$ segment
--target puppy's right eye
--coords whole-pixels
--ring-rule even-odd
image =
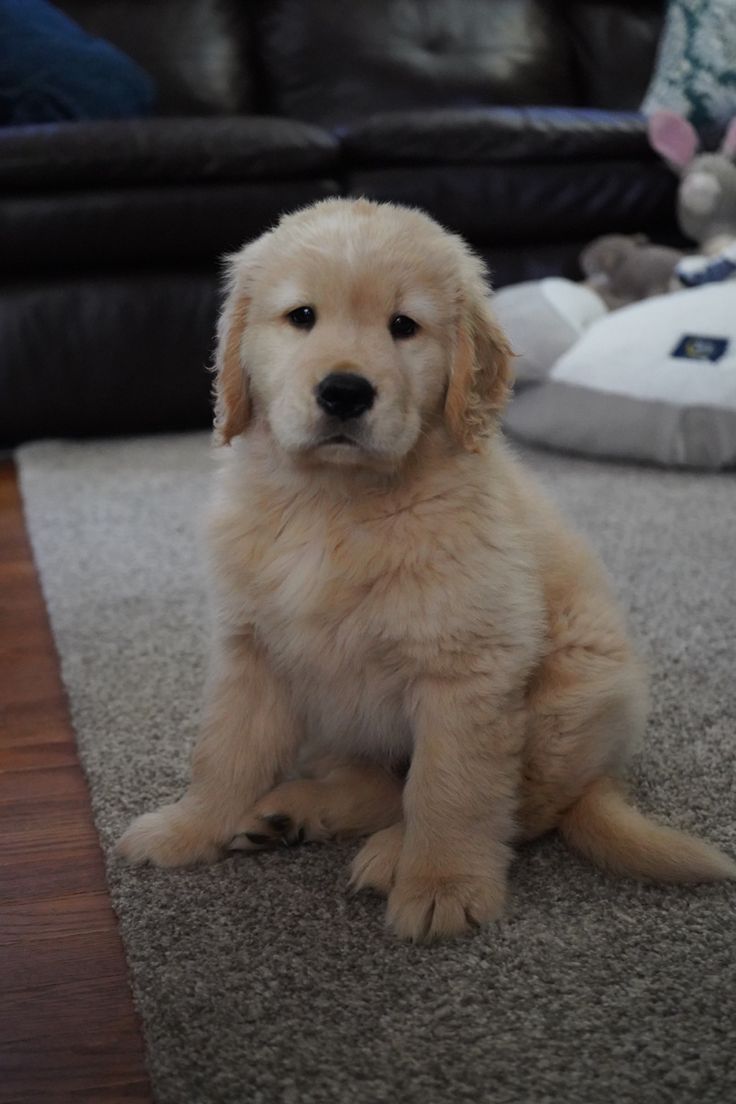
[[[311,329],[314,325],[316,321],[316,314],[313,308],[309,306],[301,306],[289,312],[286,317],[293,326],[300,329]]]
[[[407,315],[397,314],[390,321],[389,328],[391,335],[396,339],[403,339],[413,337],[419,328],[418,324],[411,318]]]

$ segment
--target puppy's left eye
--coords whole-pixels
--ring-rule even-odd
[[[314,325],[316,321],[316,313],[311,306],[301,306],[289,312],[286,317],[293,326],[300,329],[311,329]]]
[[[419,328],[418,324],[411,318],[405,315],[397,314],[390,320],[389,329],[392,336],[397,339],[409,338],[415,334]]]

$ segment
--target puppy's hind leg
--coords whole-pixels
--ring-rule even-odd
[[[358,837],[378,831],[400,820],[403,784],[400,778],[383,767],[371,763],[354,762],[328,766],[323,776],[287,781],[276,787],[259,800],[246,817],[229,845],[231,850],[255,851],[285,845]]]
[[[643,678],[635,665],[622,663],[594,652],[581,650],[568,653],[562,651],[550,659],[529,698],[527,738],[524,756],[520,805],[517,813],[518,839],[530,840],[560,826],[564,814],[597,777],[617,775],[625,768],[630,753],[640,742],[645,723],[647,700]]]
[[[641,669],[633,662],[616,663],[613,657],[592,651],[560,652],[548,666],[545,680],[539,682],[531,699],[530,726],[519,816],[522,838],[530,839],[557,827],[569,844],[597,865],[613,873],[639,879],[672,882],[704,882],[736,877],[736,862],[703,841],[649,820],[628,803],[619,775],[626,762],[628,748],[641,735],[646,715],[646,696]]]

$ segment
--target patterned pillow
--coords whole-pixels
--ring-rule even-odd
[[[733,0],[670,0],[653,77],[641,109],[648,115],[662,109],[668,109],[687,117],[700,132],[724,128],[736,112],[736,5]]]

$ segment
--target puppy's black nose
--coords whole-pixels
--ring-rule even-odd
[[[318,405],[328,414],[336,417],[342,421],[359,416],[372,407],[376,393],[375,389],[368,379],[354,373],[336,373],[325,376],[317,386],[315,392]]]

